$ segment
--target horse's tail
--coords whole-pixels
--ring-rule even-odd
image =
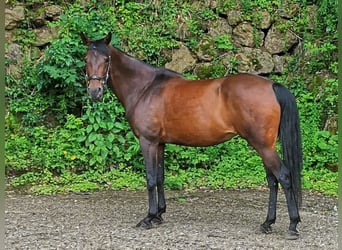
[[[292,183],[292,187],[298,206],[300,206],[302,198],[301,185],[302,156],[301,134],[300,129],[299,114],[295,98],[293,94],[286,88],[282,85],[278,83],[273,83],[273,89],[281,108],[281,117],[279,131],[279,136],[282,146],[282,151],[283,161],[285,165],[290,171]]]

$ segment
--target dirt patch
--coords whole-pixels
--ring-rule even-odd
[[[285,235],[289,222],[284,194],[280,192],[278,200],[278,213],[277,221],[273,228],[273,233],[268,235],[262,234],[259,230],[259,226],[264,220],[266,215],[268,196],[268,191],[246,190],[239,191],[228,190],[224,191],[204,191],[188,192],[170,191],[166,192],[167,200],[167,211],[163,218],[166,222],[149,230],[138,229],[133,226],[146,215],[147,207],[147,194],[143,192],[109,191],[87,194],[76,194],[49,196],[18,195],[12,192],[7,192],[5,222],[6,229],[5,242],[5,249],[197,249],[333,249],[337,249],[337,198],[305,193],[301,213],[302,222],[297,226],[301,234],[299,239],[294,241],[285,240]]]

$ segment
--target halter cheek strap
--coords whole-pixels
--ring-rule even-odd
[[[86,75],[86,80],[89,86],[90,79],[91,80],[96,80],[101,81],[102,85],[103,85],[108,81],[110,68],[111,60],[111,56],[109,56],[108,59],[109,60],[108,63],[107,69],[105,75],[104,75],[100,77],[95,74],[90,76],[88,76],[87,72]]]

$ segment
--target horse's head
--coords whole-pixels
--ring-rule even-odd
[[[109,77],[111,60],[110,54],[109,50],[107,46],[108,46],[111,40],[111,32],[105,38],[96,41],[92,41],[83,33],[81,33],[81,37],[83,41],[88,47],[87,53],[85,58],[86,64],[86,78],[88,90],[89,95],[91,96],[93,100],[100,100],[103,96],[103,88]]]

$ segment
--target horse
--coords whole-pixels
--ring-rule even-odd
[[[178,73],[168,69],[155,67],[131,56],[110,44],[112,35],[110,31],[107,36],[98,40],[91,40],[82,32],[80,36],[87,49],[85,60],[86,64],[86,72],[87,92],[93,100],[100,100],[103,96],[105,84],[112,90],[124,108],[126,117],[131,128],[138,139],[145,165],[148,196],[148,214],[135,226],[149,230],[155,224],[163,223],[162,214],[166,212],[166,204],[163,185],[164,181],[164,148],[167,143],[180,145],[205,147],[222,143],[236,136],[242,137],[255,149],[262,159],[269,189],[269,201],[266,219],[260,226],[262,232],[268,234],[272,232],[272,225],[276,220],[276,206],[279,182],[284,191],[287,204],[290,222],[286,239],[296,239],[300,236],[296,226],[300,221],[299,210],[302,198],[301,185],[302,153],[299,113],[294,95],[283,85],[261,76],[245,73],[241,73],[215,79],[201,80],[189,80]],[[282,142],[281,159],[276,149],[276,143],[278,139]]]

